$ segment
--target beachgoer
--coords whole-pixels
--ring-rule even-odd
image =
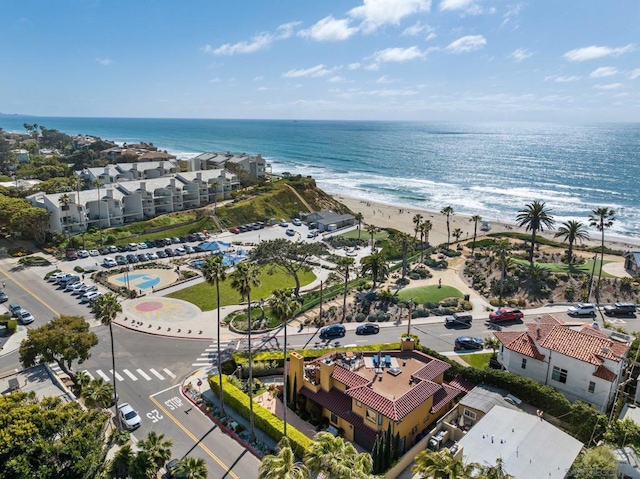
[[[441,277],[438,282],[438,288],[441,288],[442,284],[442,282]]]

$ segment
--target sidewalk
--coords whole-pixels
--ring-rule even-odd
[[[18,325],[17,332],[8,337],[2,344],[0,347],[0,358],[15,351],[18,350],[23,339],[27,338],[27,328],[24,326]]]

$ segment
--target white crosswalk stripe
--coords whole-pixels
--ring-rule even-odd
[[[109,382],[110,380],[109,376],[107,376],[104,372],[99,369],[95,371],[105,382]]]
[[[120,382],[124,381],[128,379],[135,381],[139,380],[139,376],[148,381],[152,381],[156,378],[163,381],[169,379],[175,379],[176,375],[167,368],[162,368],[162,374],[157,370],[153,368],[147,369],[148,373],[141,368],[134,369],[138,376],[137,376],[128,369],[119,370],[128,377],[123,377],[117,370],[114,377]],[[113,370],[110,369],[105,372],[100,369],[90,371],[86,370],[80,371],[88,376],[90,380],[101,379],[106,382],[111,382],[112,378]],[[65,374],[64,372],[57,363],[50,363],[48,365],[55,375],[60,375]],[[204,365],[211,363],[210,357]]]
[[[217,363],[217,343],[213,343],[206,348],[203,353],[201,353],[199,358],[198,358],[192,363],[192,367],[199,367],[197,368],[207,367],[211,366]],[[222,352],[233,345],[236,341],[222,341],[220,347]]]
[[[136,370],[142,377],[148,381],[152,380],[152,378],[148,375],[141,369],[136,369]]]
[[[134,381],[137,381],[138,379],[136,376],[127,369],[123,369],[122,371],[130,378]]]
[[[154,369],[152,368],[150,368],[150,372],[158,378],[158,379],[163,380],[165,379],[164,376],[163,376]]]
[[[93,381],[95,379],[94,377],[89,371],[85,370],[86,371],[83,371],[90,379],[91,380]]]
[[[165,368],[164,367],[163,372],[164,372],[173,379],[177,378],[176,377],[171,371]]]

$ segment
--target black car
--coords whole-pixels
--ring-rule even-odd
[[[368,324],[359,325],[356,329],[356,334],[361,335],[377,334],[378,333],[380,329],[379,325],[371,323],[366,323]]]
[[[475,337],[466,336],[462,336],[455,339],[455,349],[472,350],[480,350],[484,349],[484,343],[483,339]]]
[[[171,248],[165,248],[164,252],[165,252],[168,257],[171,257],[175,256],[175,253],[173,249]]]
[[[141,262],[148,261],[149,259],[147,254],[145,253],[139,253],[137,256],[138,260]]]
[[[164,250],[158,250],[156,253],[156,254],[158,257],[159,258],[167,258],[168,255],[167,254]]]
[[[604,306],[604,313],[609,316],[618,316],[631,315],[636,312],[636,308],[635,304],[629,303],[616,303],[612,305],[608,305]]]
[[[329,339],[337,337],[344,337],[346,333],[346,329],[343,325],[339,324],[335,324],[321,329],[319,337],[322,339]]]
[[[187,238],[189,242],[194,242],[198,241],[198,236],[194,233],[192,233],[188,235]]]
[[[144,243],[146,244],[148,248],[153,248],[155,245],[155,241],[151,240],[146,240]]]
[[[123,252],[129,251],[128,247],[125,245],[119,245],[115,248],[117,248],[117,251],[122,253]]]
[[[165,246],[165,242],[164,239],[158,239],[154,241],[154,246],[157,247],[163,247]]]
[[[7,301],[8,300],[8,296],[7,295],[4,291],[0,291],[0,303],[3,303]]]
[[[139,262],[138,257],[134,254],[130,254],[126,256],[128,263],[132,264],[137,263]]]
[[[116,263],[119,265],[127,265],[128,263],[127,259],[124,256],[120,255],[116,255],[115,258]]]
[[[108,248],[103,248],[99,250],[99,251],[101,255],[106,255],[110,254],[110,249]]]

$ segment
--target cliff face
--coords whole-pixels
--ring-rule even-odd
[[[332,210],[341,213],[353,213],[347,207],[319,188],[317,186],[313,178],[305,178],[304,181],[297,181],[291,182],[291,186],[317,211],[326,210]]]

